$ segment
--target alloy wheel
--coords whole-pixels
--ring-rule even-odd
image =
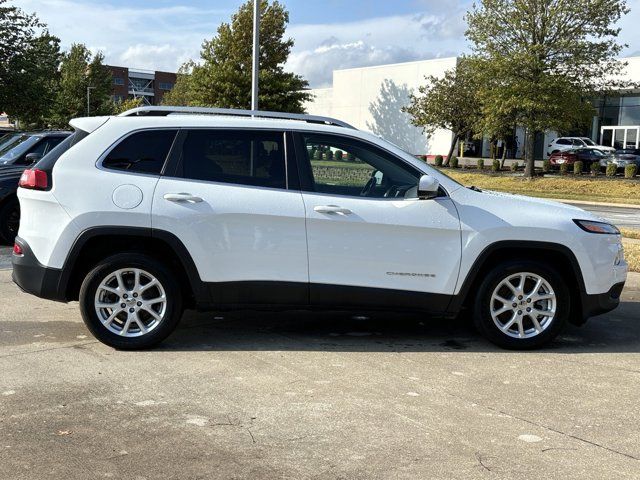
[[[556,316],[557,302],[556,294],[548,281],[538,274],[527,272],[521,272],[510,275],[502,280],[493,291],[490,303],[490,312],[494,323],[504,334],[514,338],[522,339],[535,337],[547,329],[551,324]]]
[[[124,337],[138,337],[146,334],[156,329],[164,319],[167,309],[167,299],[164,287],[158,279],[147,271],[137,268],[123,268],[108,274],[100,283],[96,291],[94,303],[95,311],[104,327],[111,332]]]

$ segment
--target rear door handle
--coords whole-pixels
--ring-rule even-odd
[[[191,203],[193,204],[202,202],[203,200],[201,197],[195,196],[189,193],[168,193],[163,196],[165,200],[177,203]]]
[[[315,206],[314,209],[315,212],[327,214],[340,214],[347,215],[353,212],[349,209],[334,205],[326,205],[324,206]]]

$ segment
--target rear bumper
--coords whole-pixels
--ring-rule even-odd
[[[65,296],[60,290],[60,282],[62,270],[50,268],[40,264],[26,242],[18,237],[16,241],[22,248],[24,254],[20,256],[12,254],[13,272],[12,277],[14,282],[25,292],[41,298],[62,302],[66,302]]]
[[[582,303],[582,316],[584,321],[593,316],[599,315],[610,311],[616,308],[620,302],[620,297],[625,284],[625,282],[621,282],[612,286],[608,292],[593,295],[583,294]]]

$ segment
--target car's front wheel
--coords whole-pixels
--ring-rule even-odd
[[[80,304],[83,320],[89,329],[97,339],[106,344],[119,349],[142,349],[152,347],[166,338],[174,329],[178,323],[182,314],[182,297],[180,288],[170,271],[161,262],[144,254],[130,253],[114,255],[102,261],[86,275],[80,291]]]
[[[474,315],[475,324],[482,334],[492,342],[504,348],[515,349],[529,349],[541,347],[557,336],[566,324],[570,314],[570,302],[569,291],[563,278],[556,269],[548,265],[536,262],[515,260],[505,262],[495,267],[486,275],[479,288],[475,302]]]

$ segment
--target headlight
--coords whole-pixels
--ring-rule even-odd
[[[620,234],[618,228],[613,225],[607,223],[587,220],[580,220],[574,219],[573,221],[582,229],[587,232],[591,233],[600,234]]]

